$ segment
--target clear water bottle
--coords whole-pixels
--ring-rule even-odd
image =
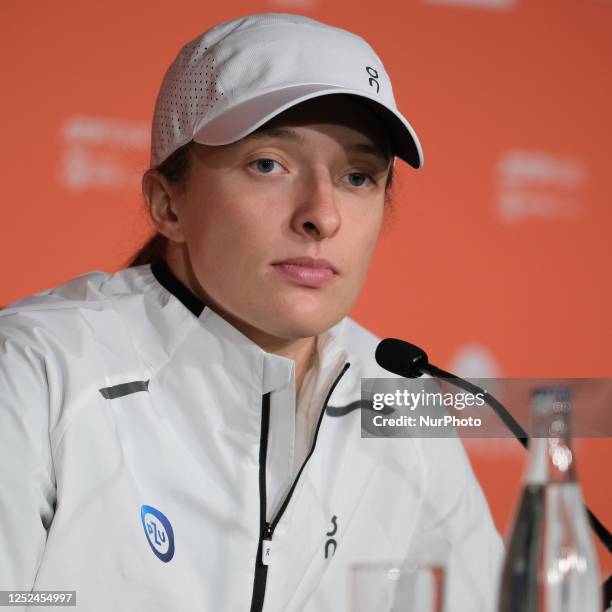
[[[599,568],[580,487],[577,481],[570,435],[571,394],[568,388],[543,388],[532,392],[532,435],[529,458],[524,480],[524,486],[510,537],[502,575],[498,604],[498,612],[601,612],[602,606]]]

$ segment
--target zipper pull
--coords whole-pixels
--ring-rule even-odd
[[[272,545],[272,540],[271,542],[272,534],[271,525],[268,523],[266,523],[264,534],[262,542],[262,564],[266,566],[270,564],[271,559]]]

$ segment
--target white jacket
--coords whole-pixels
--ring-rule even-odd
[[[308,392],[309,405],[301,410],[314,414],[313,447],[296,480],[293,476],[296,403],[294,361],[262,350],[187,290],[163,263],[123,269],[112,275],[95,271],[14,303],[0,312],[0,590],[76,590],[77,609],[88,612],[190,611],[349,612],[352,564],[402,560],[430,537],[444,537],[453,545],[447,588],[449,612],[491,611],[504,548],[461,444],[457,439],[361,438],[359,406],[361,377],[390,377],[373,359],[378,338],[347,317],[317,339],[321,371]]]

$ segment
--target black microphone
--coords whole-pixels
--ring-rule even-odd
[[[524,447],[528,448],[529,436],[503,405],[485,390],[470,382],[430,364],[427,354],[424,350],[411,343],[396,338],[386,338],[379,343],[375,352],[375,359],[381,367],[397,375],[407,378],[417,378],[426,373],[434,377],[447,379],[454,385],[471,393],[483,394],[484,399]],[[585,506],[591,526],[595,533],[608,551],[612,551],[612,535],[593,513]]]
[[[453,384],[471,393],[483,395],[484,400],[489,404],[508,428],[524,447],[528,447],[528,435],[520,425],[507,410],[504,406],[485,390],[457,376],[443,370],[429,363],[428,357],[425,351],[413,344],[394,338],[388,338],[381,341],[376,348],[375,357],[378,364],[385,369],[400,376],[408,378],[416,378],[426,373],[434,377],[447,379]]]
[[[412,344],[405,341],[393,338],[386,338],[379,343],[375,352],[375,358],[378,364],[383,368],[402,377],[409,378],[417,378],[427,371],[428,365],[428,357],[424,350]]]

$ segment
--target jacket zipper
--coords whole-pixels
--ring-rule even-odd
[[[270,524],[266,520],[266,463],[269,427],[270,405],[270,392],[262,395],[262,409],[259,463],[260,520],[260,534],[255,564],[255,570],[252,599],[250,612],[260,612],[263,608],[269,561],[271,557],[272,543],[272,536],[277,525],[289,503],[304,468],[314,451],[321,423],[329,400],[335,388],[344,374],[351,365],[347,361],[330,387],[319,416],[311,447],[290,489],[276,515]]]
[[[265,592],[265,587],[267,576],[267,565],[262,562],[262,552],[265,538],[271,538],[269,525],[266,521],[266,503],[267,499],[266,490],[266,462],[268,439],[270,408],[270,393],[267,393],[262,396],[262,406],[259,463],[259,484],[260,506],[260,534],[255,564],[255,570],[252,599],[250,611],[255,612],[262,610]]]

